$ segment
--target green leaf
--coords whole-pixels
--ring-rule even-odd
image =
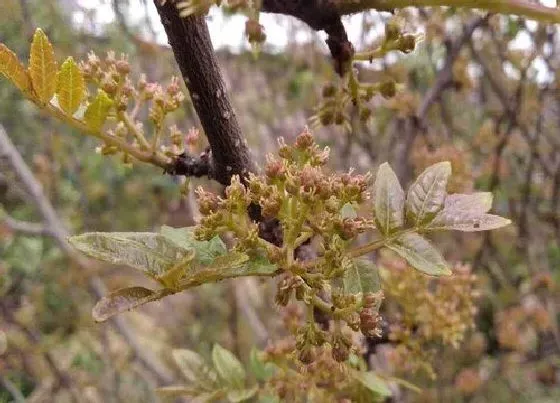
[[[511,220],[496,215],[488,214],[484,214],[480,215],[467,212],[450,210],[445,209],[437,215],[435,219],[430,223],[426,230],[454,230],[466,232],[473,232],[491,230],[501,228],[511,224]]]
[[[439,251],[432,246],[431,243],[417,233],[405,233],[385,245],[397,253],[409,263],[414,268],[426,274],[434,276],[450,275],[451,271]]]
[[[263,396],[259,396],[259,398],[258,402],[261,403],[280,403],[280,399],[278,397],[271,395],[261,395]]]
[[[360,259],[353,259],[351,264],[345,272],[343,279],[344,294],[362,294],[377,292],[380,288],[380,282],[379,273],[376,266],[370,261],[364,258]]]
[[[250,399],[256,394],[258,390],[258,386],[256,385],[249,389],[233,390],[232,390],[228,392],[227,396],[228,400],[232,403],[237,403],[245,401]]]
[[[387,235],[404,225],[404,192],[394,172],[391,168],[388,163],[383,163],[379,168],[377,174],[374,188],[375,198],[375,216],[378,229],[385,235]]]
[[[160,276],[164,274],[178,262],[192,254],[192,250],[183,249],[159,234],[153,233],[116,232],[112,233],[94,232],[75,236],[69,238],[69,242],[77,249],[89,256],[109,263],[126,265],[144,272],[157,279]]]
[[[160,231],[161,235],[173,242],[178,246],[187,249],[194,249],[196,253],[195,259],[200,263],[204,265],[208,265],[212,263],[216,257],[224,255],[227,253],[226,247],[222,240],[217,236],[208,241],[199,241],[194,238],[194,227],[176,228],[167,226],[163,226]]]
[[[352,371],[352,375],[355,380],[359,382],[368,389],[382,397],[388,397],[392,396],[392,393],[388,386],[386,381],[373,372],[369,371],[368,372],[358,371]]]
[[[215,344],[212,353],[212,358],[214,366],[222,380],[234,388],[239,389],[243,388],[246,376],[244,368],[236,357],[229,351],[225,349],[218,344]]]
[[[466,212],[471,213],[474,215],[480,215],[486,213],[491,209],[493,198],[492,192],[477,192],[472,194],[452,194],[447,196],[445,202],[444,210],[449,210]]]
[[[56,83],[57,66],[55,60],[53,47],[45,33],[38,27],[33,36],[30,52],[29,67],[29,73],[35,94],[38,100],[45,104],[49,102],[55,93]]]
[[[81,71],[77,64],[74,61],[72,57],[68,57],[62,65],[57,77],[57,86],[56,91],[59,105],[61,109],[69,115],[73,115],[79,107],[84,99],[86,87],[84,79]]]
[[[26,94],[30,94],[32,86],[31,79],[27,71],[14,52],[2,43],[0,43],[0,73],[13,83],[18,89]]]
[[[98,131],[101,129],[107,118],[109,112],[114,102],[112,101],[104,91],[100,89],[97,95],[94,99],[88,106],[84,114],[84,120],[86,124],[91,130]]]
[[[258,350],[253,347],[250,354],[250,359],[249,363],[251,371],[255,376],[256,379],[260,381],[265,381],[274,375],[277,369],[276,365],[270,362],[264,362],[258,358]]]
[[[406,213],[407,219],[413,226],[418,227],[432,220],[435,216],[442,208],[447,194],[446,190],[448,178],[451,174],[451,165],[448,161],[435,164],[429,167],[421,173],[413,184],[409,189],[406,201]]]
[[[131,287],[117,290],[109,294],[96,303],[92,311],[92,316],[96,322],[102,322],[117,314],[127,311],[150,302],[158,300],[169,294],[171,291],[166,289],[155,291],[142,287]]]
[[[215,388],[217,384],[217,374],[207,365],[202,357],[196,352],[186,349],[176,349],[172,351],[172,357],[186,379],[194,385],[205,390],[211,390]]]
[[[351,203],[345,203],[342,208],[340,212],[341,219],[347,219],[345,218],[353,219],[357,218],[357,213]]]

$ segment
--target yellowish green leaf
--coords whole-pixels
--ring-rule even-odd
[[[57,66],[55,60],[53,47],[48,38],[39,27],[34,34],[31,46],[29,65],[29,72],[34,91],[38,100],[43,103],[48,103],[55,93],[56,87]]]
[[[407,219],[413,226],[418,227],[432,220],[435,216],[442,208],[447,194],[446,190],[448,178],[451,174],[451,164],[447,161],[432,165],[422,172],[408,190],[406,201],[406,215]]]
[[[211,390],[216,388],[217,380],[217,373],[207,365],[202,357],[197,353],[191,350],[185,349],[176,349],[172,351],[172,356],[175,362],[181,371],[185,379],[189,381],[191,384],[199,389]]]
[[[235,389],[241,389],[243,388],[246,376],[245,370],[237,358],[229,351],[218,344],[215,344],[212,353],[212,359],[214,366],[222,380]]]
[[[504,227],[511,224],[511,220],[492,214],[484,214],[480,215],[462,211],[449,210],[445,209],[439,213],[426,229],[427,231],[442,230],[453,230],[465,232],[474,232],[492,230]]]
[[[365,387],[375,393],[383,397],[388,397],[392,396],[392,393],[388,386],[386,381],[375,373],[370,371],[366,372],[360,371],[352,371],[351,373],[353,378],[360,383]]]
[[[89,256],[111,264],[125,265],[142,271],[156,279],[171,269],[179,262],[192,254],[192,250],[184,249],[176,245],[158,233],[136,233],[118,232],[112,233],[92,232],[70,237],[69,242],[77,249]]]
[[[105,122],[107,118],[109,112],[114,102],[108,96],[103,90],[100,90],[94,100],[90,103],[85,112],[84,116],[84,120],[89,128],[96,131],[100,130]]]
[[[31,93],[31,81],[28,73],[13,51],[12,51],[2,43],[0,43],[0,74],[4,75],[9,80],[21,91],[27,94]]]
[[[451,271],[444,259],[436,248],[432,246],[430,242],[416,233],[404,233],[386,245],[387,247],[395,252],[403,258],[414,268],[426,274],[434,276],[450,275]]]
[[[375,217],[378,228],[382,234],[387,235],[404,225],[404,203],[405,199],[403,190],[396,175],[388,163],[383,163],[378,170],[374,187],[375,209]]]
[[[345,272],[343,279],[344,292],[347,294],[363,294],[377,292],[380,288],[380,282],[379,273],[374,263],[364,258],[359,259],[353,259],[347,270]]]
[[[72,57],[69,57],[62,65],[58,74],[56,92],[58,99],[58,103],[61,109],[69,115],[73,115],[79,107],[84,99],[86,87],[84,79],[81,70],[75,62]]]

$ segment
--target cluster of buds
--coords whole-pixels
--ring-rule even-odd
[[[178,78],[173,77],[168,85],[164,87],[158,83],[148,82],[145,75],[141,75],[139,79],[134,82],[131,77],[131,68],[127,56],[122,54],[118,59],[113,51],[109,51],[103,60],[91,51],[86,59],[80,62],[79,67],[86,82],[90,85],[98,88],[102,94],[102,104],[108,108],[107,115],[111,121],[115,122],[113,126],[106,129],[106,133],[111,136],[119,137],[132,147],[143,151],[160,152],[165,156],[172,157],[185,151],[186,136],[176,126],[172,126],[167,134],[162,131],[164,121],[168,114],[177,110],[181,105],[185,98]],[[147,107],[149,119],[153,127],[152,137],[147,137],[143,125],[137,118],[143,107]],[[105,145],[100,148],[100,153],[108,155],[123,152],[123,158],[130,159],[129,153],[113,145]],[[167,145],[162,141],[164,136],[168,138]],[[89,102],[95,102],[96,98],[92,97]]]
[[[263,43],[266,39],[266,35],[263,26],[257,21],[253,19],[247,19],[245,26],[245,34],[249,42],[253,45],[258,45]]]
[[[311,322],[306,324],[298,329],[296,336],[296,349],[299,360],[304,364],[309,364],[315,361],[317,354],[318,347],[322,347],[326,343],[329,338],[329,334],[325,331],[321,330],[316,324]]]
[[[369,293],[363,297],[363,308],[360,312],[359,317],[359,326],[361,333],[368,337],[381,337],[381,323],[382,319],[379,313],[379,309],[384,296],[382,291],[375,293]]]
[[[358,69],[350,68],[339,84],[329,83],[323,87],[321,104],[317,107],[315,115],[310,119],[313,127],[335,125],[343,126],[347,130],[351,130],[350,115],[347,110],[352,107],[357,108],[360,122],[366,124],[372,116],[372,110],[368,104],[375,95],[380,95],[386,99],[393,98],[397,93],[397,84],[393,78],[389,77],[379,82],[373,83],[360,82]],[[391,51],[399,51],[406,54],[412,52],[422,36],[418,35],[402,32],[398,23],[394,20],[385,25],[385,36],[374,50],[354,54],[354,61],[367,61],[371,62],[375,59],[383,57]]]
[[[377,315],[382,295],[374,294],[346,294],[336,285],[352,264],[352,259],[347,254],[351,241],[360,233],[374,228],[372,219],[359,218],[353,209],[371,198],[368,189],[372,179],[370,174],[355,174],[351,171],[343,174],[328,173],[323,167],[328,159],[329,150],[318,146],[307,129],[297,137],[291,146],[280,140],[278,156],[269,156],[262,175],[250,174],[244,183],[235,175],[222,197],[198,188],[197,193],[202,219],[195,232],[197,238],[206,240],[223,233],[233,233],[235,237],[235,248],[251,255],[262,254],[284,271],[284,275],[278,282],[275,299],[278,305],[286,307],[293,300],[304,302],[308,311],[305,324],[290,322],[296,341],[296,354],[302,363],[310,364],[326,347],[337,362],[347,358],[352,346],[351,339],[342,335],[340,326],[332,333],[320,329],[315,315],[310,313],[316,304],[322,305],[320,311],[327,319],[349,324],[352,329],[370,336],[379,334],[379,319]],[[249,218],[247,211],[255,205],[260,207],[260,215],[268,221],[277,222],[283,245],[276,245],[259,237],[258,225]],[[314,264],[301,260],[296,250],[311,238],[320,248],[320,257]]]
[[[415,371],[422,370],[432,377],[434,373],[430,363],[432,358],[436,353],[434,345],[449,346],[456,349],[464,339],[468,331],[474,329],[474,321],[477,311],[475,303],[480,296],[478,288],[478,280],[468,265],[455,265],[454,275],[449,277],[429,278],[410,270],[406,264],[386,259],[384,263],[385,268],[382,272],[384,283],[384,291],[390,304],[395,306],[389,319],[391,323],[389,338],[400,346],[395,349],[393,356],[395,366],[401,361],[395,357],[405,356],[405,370]]]

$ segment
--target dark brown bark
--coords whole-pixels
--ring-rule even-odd
[[[226,91],[225,85],[214,52],[204,16],[190,16],[182,19],[172,2],[168,1],[162,6],[159,0],[154,0],[155,4],[168,37],[168,41],[171,46],[194,105],[211,148],[211,154],[209,160],[209,176],[224,185],[228,185],[233,174],[245,177],[253,168],[248,147],[242,135],[241,129]]]
[[[334,2],[330,0],[263,0],[262,3],[261,11],[271,13],[289,15],[299,19],[307,24],[316,31],[323,31],[327,34],[327,38],[326,42],[332,55],[335,70],[341,77],[350,68],[352,58],[354,53],[354,49],[351,43],[348,39],[344,26],[341,20],[341,16]]]

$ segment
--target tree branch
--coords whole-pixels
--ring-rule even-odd
[[[543,22],[554,23],[560,23],[560,9],[557,8],[547,7],[525,0],[413,0],[358,0],[354,1],[350,0],[333,0],[340,15],[352,14],[371,9],[375,9],[379,11],[392,11],[395,9],[410,7],[438,7],[443,6],[481,9],[496,13],[511,14],[523,16]]]
[[[227,93],[224,81],[218,66],[204,16],[192,16],[181,18],[174,4],[168,1],[163,6],[159,0],[154,0],[155,4],[186,85],[188,89],[195,108],[211,147],[212,155],[210,162],[209,176],[225,185],[229,184],[232,175],[236,174],[245,177],[253,168],[250,153]]]
[[[35,223],[18,220],[13,218],[0,210],[1,223],[8,227],[12,231],[22,233],[27,235],[38,236],[50,235],[50,230],[43,225]]]

